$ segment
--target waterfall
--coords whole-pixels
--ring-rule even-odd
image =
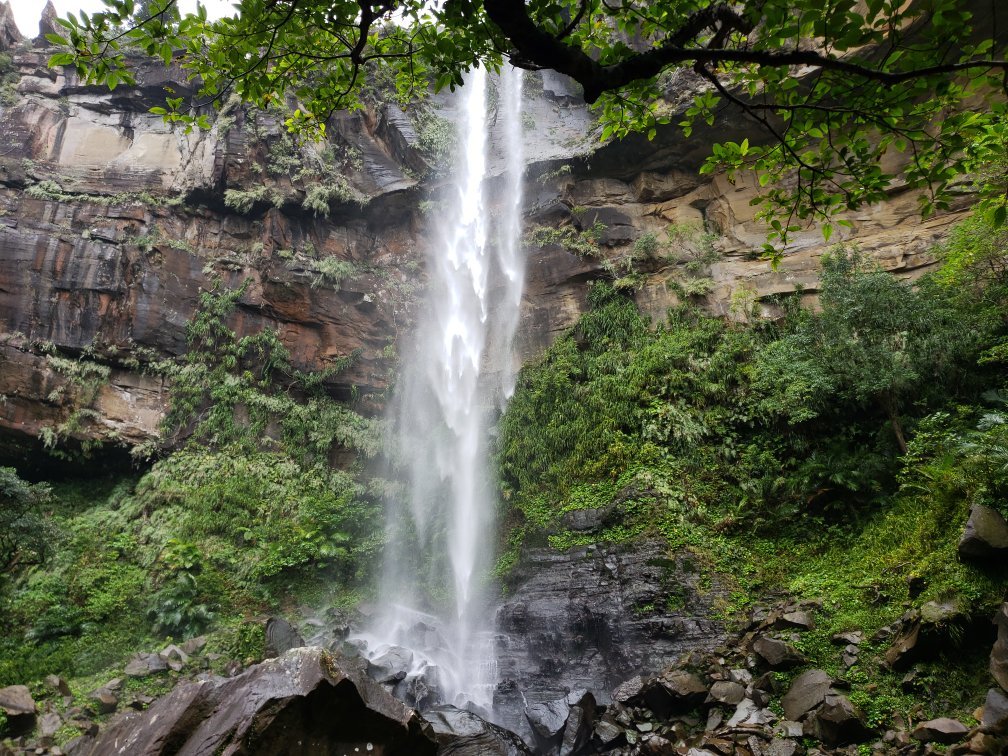
[[[392,455],[405,471],[405,491],[389,498],[386,517],[386,557],[380,604],[370,632],[364,636],[372,660],[393,649],[399,657],[411,659],[410,671],[397,692],[417,706],[432,687],[443,701],[490,710],[496,675],[490,614],[484,584],[493,553],[495,500],[488,472],[488,425],[513,391],[514,363],[512,343],[519,317],[524,271],[521,249],[521,184],[523,165],[520,71],[506,70],[498,79],[477,68],[468,75],[461,93],[455,178],[432,223],[426,298],[416,332],[406,349],[393,409]]]

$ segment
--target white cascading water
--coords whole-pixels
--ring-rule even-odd
[[[394,408],[392,448],[405,473],[406,491],[388,502],[385,569],[380,606],[366,639],[372,660],[392,650],[412,655],[412,665],[400,693],[420,703],[425,691],[433,687],[441,700],[461,706],[473,704],[489,712],[497,673],[484,583],[492,555],[495,500],[488,475],[488,423],[511,395],[514,379],[512,343],[519,317],[524,274],[521,252],[521,183],[523,168],[521,71],[510,69],[494,80],[478,68],[466,78],[458,124],[459,145],[454,182],[432,227],[425,306],[410,348],[403,348],[403,365]],[[498,94],[494,118],[488,112],[488,91]]]

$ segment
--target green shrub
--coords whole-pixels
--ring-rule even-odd
[[[45,484],[30,484],[20,478],[14,468],[0,466],[0,575],[18,567],[42,564],[51,556],[56,544],[58,531],[45,511],[52,502],[52,490]]]

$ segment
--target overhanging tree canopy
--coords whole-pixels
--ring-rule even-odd
[[[554,69],[581,84],[585,100],[601,108],[603,139],[642,129],[650,137],[674,115],[662,96],[677,68],[691,70],[702,85],[680,124],[688,134],[696,123],[712,124],[727,101],[751,116],[755,139],[716,145],[705,170],[755,168],[764,187],[772,238],[784,240],[798,219],[820,218],[828,238],[834,212],[879,200],[899,182],[923,188],[922,211],[945,207],[955,192],[981,189],[996,223],[1006,219],[1006,186],[1003,172],[989,171],[965,187],[961,177],[1006,154],[1008,73],[1008,11],[996,0],[557,0],[335,0],[239,0],[234,17],[210,22],[204,10],[183,17],[172,0],[147,0],[141,13],[136,0],[105,0],[108,11],[60,20],[65,32],[49,39],[71,49],[51,57],[52,65],[74,65],[82,78],[111,86],[133,82],[126,53],[133,47],[180,65],[200,82],[196,99],[168,98],[167,119],[200,122],[199,109],[234,94],[261,107],[293,94],[301,105],[289,122],[292,127],[323,123],[335,109],[355,105],[366,76],[392,81],[402,98],[429,87],[461,86],[464,73],[475,66],[497,67],[505,61],[523,69]],[[895,149],[907,156],[897,171],[884,169],[881,156]]]

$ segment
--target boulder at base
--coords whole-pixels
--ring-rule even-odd
[[[439,745],[438,756],[528,756],[532,753],[518,736],[507,730],[487,722],[474,713],[448,705],[433,707],[423,715],[434,732]]]
[[[1008,555],[1008,523],[997,510],[977,503],[972,508],[967,524],[958,546],[958,552],[963,558],[1000,559]]]
[[[182,683],[143,713],[125,715],[105,729],[91,745],[74,752],[94,756],[158,756],[170,754],[197,756],[216,754],[308,754],[326,756],[349,753],[379,753],[389,756],[434,756],[437,748],[418,715],[369,679],[345,668],[328,652],[318,647],[295,648],[278,657],[264,662],[235,677]]]

